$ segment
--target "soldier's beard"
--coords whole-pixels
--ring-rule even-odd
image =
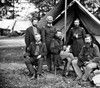
[[[60,39],[63,37],[61,36],[57,36],[56,34],[55,38]]]
[[[52,25],[52,23],[47,22],[47,26],[51,27]]]
[[[37,24],[31,24],[35,27],[37,27]]]
[[[76,27],[80,26],[76,24],[75,27]]]
[[[85,42],[85,47],[88,48],[91,46],[91,43],[87,42],[86,44]]]

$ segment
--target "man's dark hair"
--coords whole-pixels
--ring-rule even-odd
[[[85,37],[86,39],[88,37],[92,38],[90,34],[86,34]]]
[[[38,20],[39,22],[38,18],[32,18],[31,21],[32,23],[34,20]]]
[[[55,34],[59,33],[57,32],[63,32],[61,30],[57,30]]]
[[[73,21],[76,22],[74,21],[79,21],[80,22],[79,18],[77,18]]]

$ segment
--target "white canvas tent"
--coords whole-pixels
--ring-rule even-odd
[[[17,31],[18,32],[26,30],[30,25],[31,27],[31,25],[30,21],[26,21],[12,20],[5,19],[1,21],[0,22],[0,28],[6,30],[10,30],[12,32],[13,31]]]
[[[31,25],[30,21],[16,21],[16,22],[13,28],[13,31],[18,31],[16,32],[25,31],[30,25],[31,27]]]
[[[6,29],[12,30],[12,28],[15,22],[15,20],[11,20],[5,19],[1,21],[0,22],[0,28],[3,29],[8,30]]]

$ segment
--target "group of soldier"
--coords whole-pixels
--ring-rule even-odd
[[[47,21],[46,25],[44,25],[41,29],[37,27],[38,20],[37,19],[33,19],[32,22],[32,26],[27,29],[26,32],[25,36],[26,50],[26,58],[25,63],[29,71],[29,75],[31,79],[37,78],[38,77],[43,76],[42,72],[42,68],[44,60],[46,60],[48,69],[47,69],[49,72],[55,70],[59,70],[61,65],[63,65],[63,60],[65,60],[64,68],[62,72],[62,76],[68,76],[70,70],[70,66],[72,66],[77,76],[77,78],[75,79],[80,80],[87,81],[90,75],[93,70],[93,69],[97,69],[99,66],[99,62],[100,56],[99,49],[97,45],[93,43],[92,38],[90,34],[86,34],[86,32],[84,28],[79,26],[80,24],[79,18],[74,21],[74,27],[73,27],[68,31],[68,35],[66,37],[66,41],[64,44],[62,36],[62,31],[61,31],[55,27],[53,25],[53,17],[51,16],[47,16],[46,21]],[[84,72],[83,74],[81,68],[84,68]],[[53,65],[52,63],[53,61]]]

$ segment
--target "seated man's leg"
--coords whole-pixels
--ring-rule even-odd
[[[81,70],[78,65],[78,59],[76,59],[72,61],[72,64],[75,71],[79,79],[80,78],[82,77],[82,73]]]
[[[62,62],[62,61],[59,54],[53,56],[55,57],[52,59],[54,59],[54,63],[56,66],[57,67],[61,66]]]
[[[74,59],[74,57],[72,53],[64,53],[60,54],[61,58],[64,59],[66,58],[67,60],[64,67],[63,74],[65,74],[66,70],[66,66],[67,68],[67,75],[69,71],[69,69],[71,64],[73,59]]]
[[[97,67],[97,64],[93,62],[90,63],[86,66],[84,75],[83,75],[82,79],[86,81],[88,78],[90,74],[93,70],[93,69]]]
[[[72,63],[72,59],[68,57],[67,60],[68,60],[67,67],[67,71],[69,71],[71,63]]]
[[[66,62],[65,63],[63,71],[63,75],[66,75],[67,76],[69,72],[71,63],[72,63],[72,59],[68,57]]]
[[[43,59],[45,58],[39,58],[38,60],[38,64],[37,75],[41,75],[42,71],[43,63]]]
[[[67,53],[66,56],[68,62],[67,65],[67,71],[69,71],[70,66],[72,62],[73,59],[74,61],[74,57],[72,53]]]
[[[59,54],[53,54],[53,61],[54,71],[59,70],[61,70],[60,67],[62,63],[61,59]]]
[[[62,64],[62,60],[59,54],[57,56],[57,60],[58,66],[61,66]]]
[[[26,60],[25,63],[30,73],[30,75],[36,74],[35,73],[32,63],[33,64],[34,63],[34,59],[32,58],[30,58]]]
[[[60,55],[61,58],[64,59],[68,57],[72,59],[73,61],[74,59],[74,57],[72,53],[65,52],[61,52]]]
[[[51,54],[52,53],[48,52],[47,57],[47,62],[48,70],[51,71],[52,71],[52,59]]]
[[[53,55],[53,62],[54,60],[53,65],[54,63],[54,69],[56,65],[56,68],[58,66],[57,59],[57,55]]]
[[[68,61],[66,60],[65,59],[64,68],[62,73],[62,77],[63,76],[67,75],[64,73],[66,73],[66,69]]]

